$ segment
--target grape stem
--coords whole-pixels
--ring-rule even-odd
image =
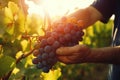
[[[35,49],[32,49],[31,51],[27,53],[22,55],[16,60],[16,64],[18,64],[19,63],[21,59],[25,58],[31,54],[32,54]]]

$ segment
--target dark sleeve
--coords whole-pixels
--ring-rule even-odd
[[[102,14],[103,18],[101,21],[105,23],[107,23],[109,19],[112,15],[113,14],[114,14],[115,1],[117,0],[96,0],[96,2],[95,0],[91,6],[95,7],[98,11]]]

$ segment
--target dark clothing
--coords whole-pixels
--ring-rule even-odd
[[[104,17],[103,20],[100,20],[105,23],[109,20],[112,15],[115,15],[114,23],[113,36],[112,46],[115,46],[120,45],[120,0],[96,0],[91,6],[95,7],[99,12],[100,10],[100,12],[103,16]],[[108,80],[120,80],[120,65],[111,65],[110,69],[109,76]]]

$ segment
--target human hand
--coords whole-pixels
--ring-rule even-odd
[[[58,58],[60,62],[62,62],[66,64],[70,64],[83,63],[85,62],[87,56],[90,54],[91,50],[90,48],[85,45],[75,45],[77,46],[69,47],[61,47],[56,50],[56,52],[57,58]]]

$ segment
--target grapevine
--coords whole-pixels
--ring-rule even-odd
[[[65,17],[63,17],[59,22],[52,24],[49,30],[45,31],[45,36],[44,34],[43,38],[38,39],[37,43],[36,43],[34,52],[33,53],[35,57],[33,60],[33,64],[36,64],[36,66],[38,69],[42,69],[42,71],[47,73],[47,71],[48,73],[51,68],[52,70],[52,68],[57,62],[58,61],[56,53],[56,49],[60,48],[58,47],[69,46],[73,46],[80,43],[78,42],[82,40],[82,37],[84,33],[83,33],[81,25],[78,23],[81,22],[74,19],[76,18],[72,18],[68,19]]]

